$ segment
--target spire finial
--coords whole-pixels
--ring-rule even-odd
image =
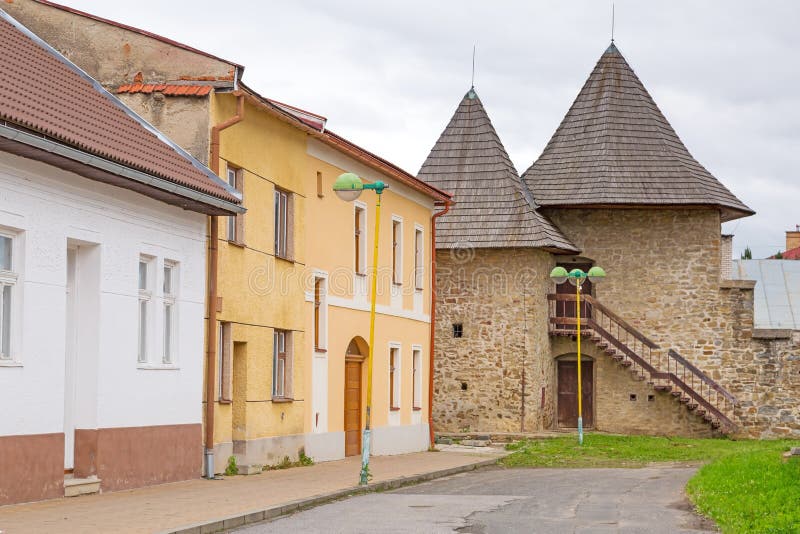
[[[473,45],[472,66],[472,67],[471,89],[474,89],[475,67],[476,45],[476,44]]]
[[[614,41],[615,21],[615,5],[613,1],[612,4],[612,15],[611,36],[611,42],[613,45]]]

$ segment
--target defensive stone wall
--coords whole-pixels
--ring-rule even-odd
[[[437,305],[433,421],[438,432],[480,431],[485,432],[510,432],[531,431],[549,427],[552,421],[552,404],[541,405],[542,387],[546,397],[552,396],[552,362],[548,337],[546,295],[550,287],[548,275],[555,263],[550,253],[533,249],[460,249],[437,251]],[[453,324],[462,326],[462,337],[454,337]]]

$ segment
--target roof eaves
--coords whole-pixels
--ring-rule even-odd
[[[167,44],[223,62],[239,69],[239,74],[244,71],[244,66],[190,46],[151,32],[101,17],[73,8],[47,0],[32,0],[38,3],[44,5],[81,16],[143,35],[158,40]]]
[[[240,199],[234,197],[228,200],[220,198],[132,168],[83,151],[60,142],[20,130],[0,123],[0,137],[69,159],[157,189],[196,201],[202,204],[223,210],[232,214],[246,212],[245,208],[240,203]]]
[[[451,202],[451,195],[428,184],[386,160],[364,149],[344,138],[328,130],[317,129],[267,98],[240,82],[241,93],[234,92],[233,95],[244,94],[252,103],[319,140],[337,149],[346,151],[350,156],[375,169],[388,174],[393,177],[439,202]]]

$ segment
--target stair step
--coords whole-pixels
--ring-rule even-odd
[[[689,403],[691,399],[688,397],[682,397],[681,396],[680,401],[683,404],[687,404]]]
[[[675,397],[679,397],[683,394],[679,391],[672,391],[671,394]]]
[[[670,391],[672,388],[672,386],[666,385],[658,385],[654,386],[654,389],[658,391],[664,391],[662,392]]]
[[[622,366],[629,367],[633,365],[633,364],[634,363],[629,360],[625,360],[621,362],[620,362]]]
[[[625,358],[624,357],[622,354],[616,353],[613,356],[612,354],[612,358],[617,361],[621,361]]]
[[[87,478],[64,478],[64,497],[74,497],[82,495],[95,494],[100,492],[100,486],[101,480],[95,476]]]
[[[710,414],[706,414],[702,417],[708,422],[711,422],[715,419]]]
[[[721,425],[719,421],[715,420],[711,422],[711,427],[714,429],[716,429],[720,427]]]
[[[687,406],[687,408],[691,411],[695,410],[698,406],[698,404],[696,403],[688,403]]]
[[[702,416],[706,415],[706,410],[701,408],[698,408],[696,411],[697,414]]]

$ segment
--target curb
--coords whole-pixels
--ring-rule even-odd
[[[400,488],[409,485],[462,473],[497,464],[499,458],[495,458],[466,465],[372,483],[362,487],[357,486],[296,500],[262,509],[250,511],[219,519],[212,520],[164,531],[160,534],[211,534],[239,527],[272,519],[348,497]]]

